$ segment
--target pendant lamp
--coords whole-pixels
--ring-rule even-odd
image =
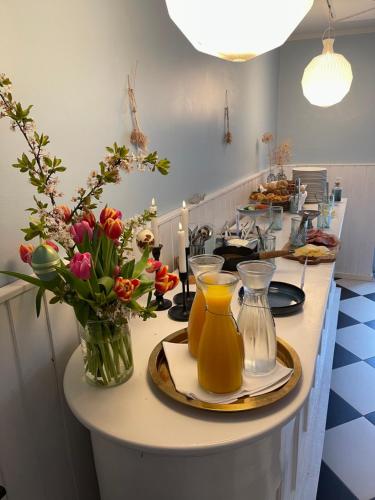
[[[169,16],[181,31],[197,50],[223,59],[238,62],[246,61],[280,46],[284,43],[311,8],[314,0],[166,0]]]
[[[303,93],[306,98],[311,104],[322,107],[328,107],[339,103],[348,93],[352,83],[353,77],[351,65],[343,55],[334,52],[333,48],[334,38],[327,38],[323,40],[323,51],[321,55],[314,57],[305,69],[302,80],[302,85]]]

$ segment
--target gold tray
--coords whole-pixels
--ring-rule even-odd
[[[178,343],[187,343],[187,329],[185,328],[173,333],[165,338],[162,342],[158,343],[151,353],[148,364],[148,369],[152,379],[156,386],[169,397],[183,404],[196,408],[213,411],[224,412],[234,412],[252,410],[272,404],[286,396],[294,389],[300,379],[302,372],[300,360],[297,353],[288,343],[277,337],[277,358],[280,363],[290,368],[294,369],[292,376],[284,385],[273,391],[265,394],[251,397],[241,397],[236,402],[225,404],[209,403],[187,397],[187,396],[177,391],[170,374],[168,365],[162,345],[163,341]]]

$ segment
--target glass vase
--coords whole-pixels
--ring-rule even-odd
[[[120,322],[114,322],[105,320],[88,321],[85,329],[81,328],[81,346],[83,354],[85,375],[86,381],[93,385],[103,387],[112,387],[123,383],[130,378],[133,372],[133,359],[132,354],[129,323],[127,319]]]
[[[189,258],[189,264],[192,270],[196,280],[196,292],[190,312],[188,326],[188,345],[190,354],[197,359],[198,353],[198,349],[206,313],[206,304],[204,296],[198,282],[198,276],[204,272],[211,271],[220,271],[224,263],[224,258],[220,256],[208,254],[196,255]]]
[[[206,272],[198,276],[199,285],[202,289],[207,307],[206,315],[198,350],[198,381],[202,388],[210,392],[221,394],[233,392],[239,389],[242,385],[243,353],[242,339],[237,329],[230,306],[233,293],[239,279],[230,272],[220,271],[222,272]]]
[[[238,318],[238,328],[243,338],[244,350],[244,365],[245,373],[252,375],[264,375],[273,370],[276,364],[276,351],[277,347],[275,326],[268,300],[268,288],[275,270],[275,265],[269,262],[251,261],[246,261],[237,265],[237,269],[244,286],[244,296],[242,306]]]

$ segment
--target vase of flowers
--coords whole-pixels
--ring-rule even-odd
[[[83,356],[86,380],[91,384],[98,386],[114,386],[122,383],[129,379],[133,372],[133,358],[132,353],[129,322],[127,318],[123,318],[117,321],[101,320],[89,320],[84,328],[80,328],[81,345]]]
[[[267,145],[268,152],[269,168],[269,173],[267,177],[267,183],[278,180],[287,180],[283,167],[290,161],[291,155],[291,146],[289,141],[285,141],[279,144],[272,147],[272,144],[274,140],[273,134],[269,132],[265,132],[262,137],[262,143]],[[278,166],[278,173],[275,175],[272,171],[273,166]]]
[[[22,229],[26,242],[19,247],[21,260],[30,265],[36,276],[8,271],[0,272],[29,282],[37,287],[36,309],[39,316],[43,295],[48,292],[50,304],[65,302],[73,307],[77,319],[82,329],[81,335],[86,379],[92,383],[105,387],[116,385],[128,379],[133,371],[129,324],[130,317],[135,314],[145,320],[156,316],[151,300],[154,283],[145,272],[148,266],[149,246],[145,247],[141,258],[137,262],[132,256],[132,242],[136,231],[145,226],[155,214],[147,210],[132,218],[124,219],[120,210],[105,205],[97,218],[95,212],[105,185],[111,183],[120,183],[120,172],[128,173],[134,170],[168,173],[169,163],[167,159],[159,160],[156,152],[148,154],[134,155],[126,147],[115,144],[107,149],[107,155],[89,175],[86,186],[78,188],[72,199],[73,207],[56,202],[63,195],[58,190],[58,174],[66,170],[61,159],[50,155],[46,150],[49,140],[48,136],[36,131],[35,124],[30,115],[31,106],[25,108],[13,99],[10,79],[0,74],[0,118],[10,118],[12,130],[19,130],[25,139],[28,147],[28,152],[21,155],[13,166],[28,176],[30,183],[36,188],[35,205],[28,209],[31,215],[28,227]],[[36,238],[36,243],[29,243]]]

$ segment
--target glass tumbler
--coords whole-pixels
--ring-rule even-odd
[[[223,257],[209,254],[201,254],[189,258],[189,264],[192,270],[196,280],[196,292],[193,303],[191,307],[188,324],[188,345],[190,354],[197,359],[198,353],[198,349],[206,313],[206,302],[198,281],[198,276],[204,272],[213,271],[220,271],[225,261]]]
[[[263,235],[263,243],[264,251],[272,251],[276,250],[276,236],[271,234],[267,234]],[[275,264],[275,260],[274,258],[272,259],[267,259],[268,262],[273,262],[271,263]]]
[[[320,215],[318,216],[317,223],[317,227],[321,229],[330,228],[332,215],[332,208],[330,204],[328,203],[320,203],[318,206],[318,210],[320,211]]]
[[[246,373],[250,375],[264,375],[273,370],[276,364],[276,355],[277,347],[275,326],[268,300],[268,288],[275,270],[275,266],[271,263],[266,261],[246,261],[236,265],[244,287],[244,295],[242,304],[238,319],[238,327],[243,339],[244,349],[244,368]]]
[[[271,212],[271,216],[272,224],[271,229],[272,231],[276,230],[282,230],[283,226],[283,207],[281,206],[273,206],[270,208]]]
[[[294,248],[302,247],[306,244],[307,236],[307,221],[301,226],[301,217],[291,217],[291,229],[289,241],[291,247]]]

